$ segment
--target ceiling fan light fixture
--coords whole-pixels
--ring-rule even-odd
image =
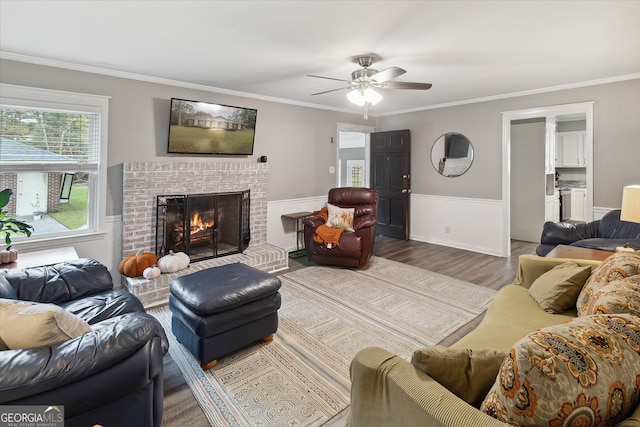
[[[350,102],[358,106],[364,106],[365,102],[365,99],[363,94],[361,90],[359,89],[354,89],[350,91],[349,91],[346,96]]]
[[[378,92],[373,89],[369,87],[364,90],[364,98],[365,102],[367,102],[373,105],[375,105],[380,101],[381,101],[383,97]]]
[[[307,76],[325,79],[341,81],[349,84],[348,86],[324,91],[311,94],[318,95],[345,89],[350,89],[346,96],[351,103],[364,108],[364,116],[366,120],[369,105],[375,105],[383,99],[382,95],[372,88],[389,89],[397,89],[428,90],[433,86],[429,83],[405,82],[397,82],[392,80],[407,72],[403,69],[395,66],[380,71],[370,68],[376,58],[372,56],[357,57],[359,65],[363,68],[351,72],[351,81],[329,77],[313,75]]]
[[[349,101],[358,106],[364,106],[366,102],[375,106],[381,99],[382,101],[382,96],[376,91],[369,87],[363,90],[359,88],[354,89],[347,93],[347,97]]]

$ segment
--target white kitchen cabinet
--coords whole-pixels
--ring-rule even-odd
[[[553,196],[549,195],[545,196],[545,221],[560,222],[560,205],[559,192],[555,191]]]
[[[586,167],[585,133],[584,131],[576,131],[574,132],[560,132],[556,133],[556,167]]]
[[[573,221],[586,221],[586,189],[582,188],[571,188],[571,210],[570,219]]]

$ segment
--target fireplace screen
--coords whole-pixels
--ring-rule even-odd
[[[157,204],[156,255],[160,257],[172,251],[177,252],[184,252],[190,256],[191,262],[243,252],[249,244],[250,238],[249,222],[250,200],[250,190],[240,192],[216,193],[185,195],[169,195],[157,196]]]

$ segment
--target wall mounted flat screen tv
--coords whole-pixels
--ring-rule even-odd
[[[205,102],[194,101],[172,98],[171,102],[168,153],[197,154],[244,155],[253,155],[257,109],[237,107]]]
[[[469,148],[469,140],[464,136],[459,134],[451,133],[446,136],[445,143],[445,158],[465,158],[468,156]]]

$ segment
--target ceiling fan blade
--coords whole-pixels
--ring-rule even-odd
[[[350,83],[350,81],[348,80],[334,78],[321,76],[315,75],[307,75],[308,77],[312,77],[326,79],[338,81]]]
[[[403,82],[386,82],[376,86],[381,88],[400,89],[426,90],[430,89],[433,85],[429,83],[404,82]]]
[[[311,94],[312,96],[317,95],[324,94],[328,93],[345,89],[350,89],[351,87],[350,85],[349,87],[345,87],[329,90],[316,93]]]
[[[398,67],[393,66],[393,67],[388,68],[379,72],[375,74],[370,77],[371,80],[375,80],[377,83],[381,83],[386,82],[407,72],[403,69]]]

